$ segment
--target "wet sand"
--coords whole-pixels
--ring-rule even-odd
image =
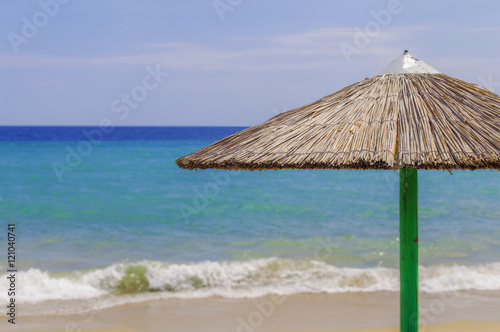
[[[158,331],[185,332],[227,332],[341,331],[345,330],[371,332],[398,331],[399,319],[399,294],[395,292],[378,292],[373,293],[317,294],[303,294],[284,297],[270,296],[253,299],[227,299],[223,298],[158,300],[122,305],[110,308],[71,315],[33,316],[29,317],[18,315],[15,326],[8,323],[6,315],[0,318],[0,331],[59,331],[128,332],[135,331],[154,332]],[[457,293],[421,294],[420,307],[420,331],[438,332],[459,331],[500,331],[500,292],[458,292]]]

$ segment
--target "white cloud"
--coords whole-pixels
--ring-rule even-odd
[[[156,64],[173,71],[213,71],[226,70],[247,72],[293,70],[313,70],[328,69],[347,64],[339,46],[343,42],[353,44],[358,30],[348,27],[318,29],[302,33],[269,36],[243,37],[231,40],[223,47],[212,46],[200,43],[189,43],[177,42],[139,45],[136,49],[142,53],[113,56],[83,57],[73,57],[14,55],[0,54],[0,66],[27,67],[52,66],[99,66],[110,67],[118,65],[133,66],[142,66]],[[400,41],[407,39],[411,36],[427,29],[427,26],[411,26],[407,27],[392,27],[382,28],[380,32],[370,37],[370,44],[362,48],[357,56],[364,57],[372,55],[381,56],[396,56],[402,51],[398,45]]]
[[[500,27],[484,27],[480,28],[473,28],[465,29],[462,31],[467,32],[489,32],[500,31]]]

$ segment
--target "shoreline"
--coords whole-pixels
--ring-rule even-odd
[[[252,299],[230,299],[224,298],[152,300],[146,302],[125,304],[105,309],[78,314],[22,317],[22,307],[14,327],[7,322],[7,316],[1,316],[0,331],[66,331],[123,332],[139,331],[148,332],[164,331],[185,332],[279,332],[306,331],[342,331],[349,330],[371,332],[393,331],[399,324],[399,292],[374,292],[369,293],[317,294],[302,294],[287,296],[268,296]],[[485,329],[481,327],[473,330],[500,331],[500,324],[498,316],[500,309],[500,292],[469,292],[423,293],[420,298],[420,325],[424,325],[425,330],[432,332],[448,331],[459,322],[470,321],[461,325],[475,324],[476,327],[485,322]],[[446,326],[439,326],[445,322]]]

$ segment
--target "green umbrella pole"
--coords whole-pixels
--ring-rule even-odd
[[[400,311],[400,331],[409,332],[414,332],[418,331],[418,211],[418,169],[406,168],[400,169]]]

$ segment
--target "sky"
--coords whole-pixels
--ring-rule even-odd
[[[500,2],[493,0],[464,1],[456,0],[193,0],[24,0],[0,2],[0,125],[84,125],[97,126],[106,121],[118,126],[251,126],[262,122],[278,113],[307,104],[346,86],[374,75],[405,50],[444,73],[483,86],[500,94]]]

